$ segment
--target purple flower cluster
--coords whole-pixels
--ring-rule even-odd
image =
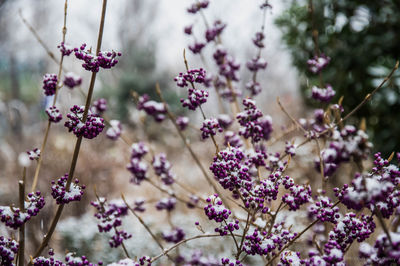
[[[70,72],[66,73],[65,75],[63,84],[69,88],[69,89],[73,89],[74,87],[79,86],[82,84],[82,78],[74,73]]]
[[[309,69],[312,73],[317,74],[321,72],[329,63],[331,59],[327,56],[325,54],[321,54],[318,58],[318,56],[315,56],[307,61],[307,66],[308,64]]]
[[[238,122],[242,126],[239,130],[239,134],[247,139],[247,138],[251,138],[253,142],[257,142],[263,139],[268,140],[272,131],[272,120],[270,116],[263,116],[262,112],[256,107],[256,102],[251,99],[243,99],[243,105],[245,106],[245,110],[237,115]]]
[[[312,198],[312,195],[311,186],[307,185],[297,185],[289,187],[290,193],[287,193],[282,196],[282,201],[288,205],[289,206],[289,210],[294,211],[298,210],[300,207],[302,205],[309,202]]]
[[[209,196],[206,200],[207,204],[204,208],[205,213],[209,220],[213,220],[221,225],[215,228],[215,232],[219,233],[222,236],[226,235],[230,232],[232,232],[239,229],[239,221],[237,220],[233,221],[229,221],[230,215],[231,215],[231,211],[223,206],[223,203],[221,199],[217,194],[213,194],[215,195]]]
[[[114,248],[119,246],[126,240],[133,236],[123,230],[119,230],[118,227],[122,225],[122,221],[121,217],[126,216],[128,212],[128,208],[126,204],[122,201],[115,200],[108,203],[105,198],[98,198],[97,201],[91,202],[91,205],[97,209],[97,213],[94,215],[100,222],[98,225],[99,232],[109,232],[114,228],[114,233],[109,241],[109,245]]]
[[[150,115],[151,116],[158,122],[162,122],[166,117],[165,115],[167,112],[166,106],[163,103],[150,100],[150,97],[146,94],[145,94],[141,96],[140,95],[137,106],[138,110],[142,110],[146,112],[146,114]]]
[[[223,130],[220,126],[220,125],[217,119],[213,118],[209,119],[204,120],[202,128],[200,129],[202,133],[202,138],[203,140],[208,138],[211,136],[215,136],[217,132],[222,132]]]
[[[334,204],[331,201],[328,197],[324,196],[319,196],[317,201],[310,206],[309,205],[308,211],[311,216],[314,217],[322,222],[332,222],[330,223],[336,224],[338,220],[340,217],[339,211],[339,207],[333,207]]]
[[[196,3],[193,3],[188,9],[187,7],[187,12],[194,14],[195,14],[201,10],[207,8],[209,4],[209,1],[207,0],[198,0],[200,1],[196,1]]]
[[[121,56],[121,53],[113,51],[100,51],[97,56],[91,53],[91,49],[87,50],[86,49],[86,44],[82,44],[79,48],[74,48],[74,53],[76,58],[83,61],[82,67],[87,70],[93,72],[98,72],[101,68],[105,69],[109,69],[113,67],[118,63],[117,56]]]
[[[384,218],[388,218],[392,215],[394,211],[400,204],[399,200],[400,192],[396,189],[400,181],[400,173],[399,168],[392,164],[389,164],[389,161],[382,158],[379,152],[375,156],[374,166],[371,173],[363,175],[357,173],[354,179],[353,179],[351,187],[346,184],[344,186],[341,190],[336,188],[335,191],[336,195],[342,203],[351,209],[360,210],[364,207],[368,207],[373,213],[377,208]]]
[[[100,114],[104,113],[107,109],[107,100],[103,98],[96,99],[93,103],[91,110],[92,113],[100,115]]]
[[[16,207],[6,206],[0,206],[0,216],[1,222],[5,223],[5,225],[13,229],[17,229],[26,222],[32,218],[30,217],[36,216],[43,207],[44,207],[45,203],[44,199],[39,191],[35,193],[29,193],[26,198],[24,205],[24,211],[21,211],[21,209]]]
[[[40,149],[36,148],[32,149],[34,150],[27,151],[28,156],[30,160],[38,160],[41,154],[41,153]]]
[[[18,252],[19,245],[18,245],[17,241],[10,239],[5,238],[4,236],[0,236],[0,261],[2,265],[14,265],[13,262]]]
[[[368,136],[365,132],[361,130],[357,130],[354,126],[350,125],[346,125],[342,130],[334,130],[330,141],[327,148],[321,150],[321,158],[323,159],[324,167],[324,175],[329,176],[333,174],[342,162],[348,162],[352,157],[355,161],[359,160],[366,159],[373,145],[368,141]],[[318,171],[320,170],[320,165],[319,158],[315,158],[315,166]]]
[[[45,74],[43,78],[43,89],[46,96],[50,96],[55,94],[57,86],[58,79],[56,74]]]
[[[181,131],[185,130],[189,124],[189,118],[185,116],[181,116],[177,117],[175,122],[176,122],[177,125]]]
[[[147,176],[148,165],[147,164],[143,159],[143,157],[147,154],[149,150],[147,146],[142,142],[140,142],[132,144],[131,149],[131,158],[130,162],[127,166],[127,169],[131,172],[133,176],[131,180],[131,182],[139,185]]]
[[[84,107],[80,107],[75,105],[69,110],[72,112],[67,114],[68,121],[65,122],[64,126],[67,127],[69,132],[73,132],[77,137],[82,137],[90,139],[94,138],[102,132],[105,126],[104,123],[104,119],[99,116],[99,115],[91,113],[88,114],[85,124],[83,121]]]
[[[159,210],[166,210],[170,212],[171,211],[175,208],[176,203],[176,199],[171,197],[172,198],[163,198],[156,203],[156,209]]]
[[[161,153],[159,154],[154,156],[152,162],[152,164],[155,174],[160,177],[162,182],[166,185],[170,185],[174,183],[175,176],[171,171],[171,167],[172,167],[171,163],[167,160],[166,155],[167,154]]]
[[[316,100],[323,102],[330,102],[333,97],[334,97],[336,93],[335,90],[333,90],[332,86],[328,85],[326,85],[326,88],[320,88],[316,86],[313,86],[312,89],[312,93],[311,97]]]
[[[66,183],[67,185],[68,174],[66,174],[60,178],[56,181],[51,182],[52,186],[51,188],[52,192],[51,194],[58,204],[67,204],[72,201],[80,201],[84,193],[85,185],[80,186],[79,184],[79,180],[75,179],[73,183],[72,181],[69,188],[67,191]]]
[[[171,243],[177,243],[181,241],[185,238],[185,234],[183,230],[184,229],[178,228],[174,228],[173,230],[169,232],[167,231],[163,232],[162,235],[163,239],[168,242]]]
[[[46,109],[46,114],[48,115],[50,123],[51,122],[57,123],[62,120],[62,115],[58,108],[55,106],[51,106]]]
[[[122,130],[122,126],[120,121],[116,120],[110,120],[110,127],[107,129],[106,134],[107,137],[112,140],[116,140],[121,136]]]

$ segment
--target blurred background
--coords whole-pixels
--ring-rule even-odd
[[[182,93],[172,80],[184,68],[182,53],[192,41],[182,32],[185,26],[193,24],[195,34],[202,35],[205,29],[200,18],[185,12],[191,1],[183,0],[109,0],[102,49],[123,52],[119,63],[113,70],[100,72],[97,79],[94,98],[106,98],[109,104],[107,116],[112,119],[120,119],[130,140],[148,138],[170,157],[178,174],[183,176],[194,169],[179,160],[183,147],[174,134],[171,127],[165,126],[161,129],[151,119],[142,124],[130,92],[147,93],[156,99],[154,88],[158,81],[173,110],[180,114],[185,114],[179,103]],[[61,40],[62,19],[64,10],[64,1],[34,0],[0,0],[0,205],[16,202],[14,191],[24,163],[20,155],[40,145],[47,120],[44,110],[52,99],[42,94],[42,78],[45,73],[57,73],[58,65],[47,53],[60,57],[57,47]],[[345,113],[355,107],[374,87],[378,85],[400,57],[400,2],[395,0],[375,1],[344,1],[322,0],[314,2],[315,27],[319,30],[319,49],[333,60],[324,72],[324,79],[337,91],[334,102],[344,95]],[[279,95],[290,113],[297,118],[310,115],[306,112],[316,105],[309,98],[311,85],[317,82],[307,69],[307,60],[313,56],[312,28],[307,1],[276,1],[270,1],[272,8],[267,11],[265,31],[265,48],[262,53],[269,66],[258,76],[264,90],[256,99],[261,109],[272,116],[278,133],[289,123],[275,102]],[[114,143],[101,136],[94,140],[84,142],[76,173],[88,187],[86,206],[93,197],[92,187],[95,183],[100,194],[119,196],[121,191],[129,190],[131,198],[146,196],[146,190],[141,191],[125,188],[129,175],[125,168],[130,150],[122,143]],[[262,24],[262,15],[259,6],[262,1],[220,0],[211,2],[206,14],[210,22],[219,19],[228,24],[223,34],[225,47],[242,65],[239,86],[244,87],[250,75],[244,64],[257,53],[251,40]],[[375,149],[387,155],[400,149],[400,104],[400,77],[397,73],[394,79],[352,118],[351,122],[357,126],[364,117]],[[84,0],[70,0],[68,4],[66,43],[78,48],[82,43],[95,47],[102,1]],[[45,188],[49,181],[64,174],[69,165],[75,137],[67,132],[61,123],[53,126],[41,172],[40,188]],[[72,240],[77,222],[66,220],[59,235],[64,249],[77,249],[99,237],[95,230],[82,229],[83,240]],[[72,104],[82,105],[84,100],[79,92],[63,88],[60,92],[58,103],[64,116]],[[87,91],[89,75],[72,56],[64,60],[65,68],[83,76],[82,90]],[[205,57],[210,59],[206,67],[198,56],[187,52],[190,66],[216,70],[211,58],[212,50],[205,50]],[[92,219],[92,214],[83,207],[68,210],[68,215],[84,221]],[[46,222],[38,219],[30,236],[36,243],[40,238],[39,231],[46,231]],[[205,155],[205,162],[211,161],[212,145],[195,144],[200,138],[193,138],[196,148]],[[22,18],[26,20],[43,43],[39,43]],[[48,207],[42,217],[51,217],[53,209]],[[216,105],[209,101],[205,107],[212,112]],[[35,163],[28,167],[28,177],[33,175]],[[191,118],[196,122],[196,114],[190,114]],[[191,180],[193,186],[201,181]],[[104,260],[114,260],[111,255]]]

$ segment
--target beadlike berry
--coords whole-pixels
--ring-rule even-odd
[[[248,82],[247,82],[245,86],[247,90],[249,90],[252,97],[253,97],[259,94],[262,90],[262,88],[259,82],[255,82],[252,80]]]
[[[205,33],[205,38],[207,41],[208,42],[214,41],[216,38],[216,37],[220,35],[225,28],[226,26],[226,24],[221,22],[221,21],[218,20],[214,22],[213,26],[208,28]]]
[[[218,122],[220,127],[224,129],[230,128],[229,127],[233,122],[233,120],[229,115],[225,114],[219,114],[217,117]]]
[[[200,42],[197,42],[193,43],[194,44],[188,46],[189,50],[194,54],[200,54],[202,50],[205,46],[205,44]]]
[[[45,74],[43,78],[43,89],[46,96],[50,96],[55,94],[57,85],[58,79],[56,74]]]
[[[311,187],[308,185],[297,185],[290,187],[290,193],[286,193],[282,198],[282,201],[288,205],[289,206],[289,210],[294,211],[299,209],[302,204],[308,203],[311,199],[311,192],[312,194]]]
[[[81,85],[82,83],[82,78],[76,74],[71,72],[69,72],[65,74],[63,84],[69,88],[69,89],[73,89],[73,88]]]
[[[67,185],[68,174],[66,174],[60,178],[56,181],[52,181],[52,188],[51,186],[52,193],[51,193],[54,199],[56,199],[57,204],[67,204],[72,201],[80,201],[84,193],[85,185],[80,186],[78,181],[80,180],[76,179],[72,182],[71,183],[69,188],[67,189],[66,185]]]
[[[46,109],[46,114],[48,115],[49,119],[50,122],[57,123],[62,120],[62,115],[58,108],[55,106],[51,106]]]
[[[255,35],[255,36],[252,40],[254,45],[258,47],[259,48],[264,48],[264,45],[263,40],[265,39],[265,35],[261,32],[257,32]]]
[[[246,63],[247,68],[251,71],[254,72],[260,71],[258,70],[265,69],[267,67],[267,63],[264,58],[259,57],[255,57]]]

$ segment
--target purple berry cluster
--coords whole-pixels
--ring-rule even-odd
[[[346,125],[343,129],[339,130],[337,129],[333,131],[332,136],[327,148],[321,150],[321,158],[323,159],[324,169],[324,176],[331,176],[337,169],[341,163],[350,161],[351,157],[356,161],[366,159],[368,156],[373,145],[368,141],[368,135],[362,130],[357,130],[354,126],[350,125]],[[315,167],[319,172],[320,166],[319,158],[315,158]]]
[[[18,252],[19,245],[18,245],[17,241],[10,239],[5,238],[4,236],[0,236],[0,261],[2,265],[16,265],[14,264],[13,263],[15,258]]]
[[[157,210],[167,210],[168,212],[172,211],[175,207],[176,203],[176,199],[172,197],[170,198],[163,198],[158,201],[155,206]]]
[[[215,61],[219,69],[219,74],[229,80],[235,81],[239,81],[238,72],[240,68],[240,64],[230,55],[229,55],[227,51],[223,46],[219,45],[218,45],[216,50],[213,55]]]
[[[334,224],[336,224],[338,220],[340,217],[339,211],[339,207],[335,206],[334,208],[333,205],[334,205],[328,197],[324,196],[319,196],[317,201],[310,205],[308,209],[310,216],[314,217],[322,222],[330,222]]]
[[[317,56],[317,55],[307,61],[307,66],[308,64],[309,69],[312,73],[317,74],[321,72],[329,63],[331,59],[327,56],[324,54],[319,55],[321,56]]]
[[[214,158],[214,160],[209,169],[213,172],[215,178],[216,178],[223,188],[232,191],[242,188],[246,188],[246,190],[250,190],[252,186],[252,180],[250,175],[248,166],[244,163],[245,155],[240,148],[231,147],[221,151]]]
[[[183,107],[187,107],[191,110],[195,110],[201,105],[206,102],[209,95],[208,92],[202,89],[196,89],[194,85],[196,83],[200,84],[204,84],[206,77],[206,71],[202,68],[198,69],[194,69],[190,70],[186,73],[181,73],[176,77],[174,79],[178,87],[187,88],[188,95],[187,99],[182,98],[181,101]]]
[[[89,113],[87,117],[86,122],[83,122],[84,106],[80,107],[75,105],[69,110],[72,112],[67,114],[68,121],[65,122],[64,126],[67,127],[69,132],[73,132],[77,137],[82,137],[90,139],[94,138],[102,132],[105,126],[104,123],[104,119],[97,114]]]
[[[233,119],[227,114],[219,114],[217,117],[218,122],[221,128],[226,129],[227,129],[232,125],[233,121]]]
[[[46,114],[48,115],[49,119],[50,122],[57,123],[62,120],[62,115],[58,108],[55,106],[51,106],[46,109]]]
[[[107,109],[107,100],[103,98],[100,98],[94,101],[91,109],[92,113],[100,115],[106,111]]]
[[[161,181],[166,185],[170,185],[174,183],[175,175],[175,174],[171,172],[171,167],[172,167],[171,163],[167,160],[166,155],[167,154],[161,153],[159,154],[154,156],[152,160],[152,164],[155,174],[160,177]]]
[[[68,45],[63,42],[61,42],[57,47],[60,51],[63,56],[69,56],[74,50],[72,46]]]
[[[201,130],[202,134],[202,138],[203,140],[208,138],[211,136],[215,136],[217,132],[222,132],[223,130],[220,126],[220,125],[217,119],[213,118],[208,119],[204,120],[203,125],[200,130]]]
[[[46,96],[51,96],[55,94],[57,86],[58,80],[58,79],[56,74],[45,74],[43,78],[43,89]]]
[[[5,223],[5,225],[9,227],[14,229],[18,229],[22,225],[32,218],[30,217],[36,216],[43,207],[44,207],[45,203],[44,199],[39,191],[35,193],[29,193],[26,198],[24,206],[25,210],[22,212],[20,208],[8,206],[0,206],[0,216],[1,222]]]
[[[400,265],[400,233],[396,232],[390,232],[390,240],[386,234],[382,234],[378,236],[375,243],[373,247],[367,243],[361,243],[359,251],[361,257],[366,259],[365,265]]]
[[[67,72],[69,73],[66,73],[64,79],[63,84],[69,88],[69,89],[73,89],[73,88],[81,85],[82,83],[82,78],[76,74],[71,72]]]
[[[283,223],[278,223],[273,226],[270,234],[266,231],[260,231],[256,228],[251,232],[246,235],[243,248],[246,253],[253,256],[255,255],[259,255],[263,256],[268,255],[274,255],[276,251],[279,251],[285,245],[289,242],[296,237],[297,233],[291,233],[290,230],[285,228]]]
[[[84,193],[85,185],[80,186],[79,184],[79,180],[75,179],[70,185],[69,189],[66,188],[68,178],[68,174],[66,174],[60,178],[56,181],[51,182],[52,186],[51,188],[52,192],[51,194],[58,204],[67,204],[72,201],[80,201]]]
[[[143,159],[143,157],[147,154],[149,150],[147,146],[142,142],[140,142],[132,144],[131,149],[131,158],[130,162],[127,166],[127,169],[131,172],[133,176],[131,180],[131,182],[139,185],[147,176],[148,165],[147,164]]]
[[[122,130],[122,126],[120,121],[118,120],[110,120],[110,127],[107,129],[106,134],[107,137],[112,140],[116,140],[121,136]]]
[[[239,229],[239,221],[230,219],[231,211],[223,206],[223,203],[221,199],[218,195],[219,194],[215,194],[210,196],[206,199],[207,204],[204,208],[205,213],[209,220],[213,220],[219,224],[219,226],[215,228],[215,232],[219,233],[222,236],[226,235],[230,232],[232,232]]]
[[[388,160],[382,158],[380,153],[376,153],[374,163],[375,167],[373,167],[371,173],[365,174],[356,174],[356,175],[352,182],[352,186],[345,185],[340,191],[337,187],[335,190],[336,195],[342,203],[350,209],[360,210],[365,207],[375,212],[377,208],[384,218],[389,218],[400,205],[399,199],[400,193],[397,188],[397,187],[400,182],[400,172],[399,168],[392,164],[390,164]]]
[[[122,201],[115,200],[108,203],[105,198],[99,198],[95,201],[91,202],[91,205],[97,209],[95,216],[100,222],[98,225],[99,232],[109,232],[114,228],[114,233],[109,241],[109,245],[114,248],[119,246],[126,240],[133,236],[123,230],[117,229],[122,225],[122,221],[121,217],[126,216],[128,212],[128,208],[126,204]]]
[[[165,241],[171,243],[177,243],[181,241],[185,238],[185,234],[182,228],[176,227],[178,228],[175,228],[171,231],[166,231],[162,233],[162,236]]]
[[[138,110],[142,110],[146,112],[146,114],[150,115],[151,116],[158,122],[162,122],[166,117],[165,115],[167,112],[166,106],[163,103],[150,100],[150,97],[146,94],[145,94],[141,96],[140,95],[137,106]]]
[[[237,115],[238,122],[242,126],[239,130],[239,134],[247,139],[247,138],[251,138],[253,142],[258,142],[261,140],[268,140],[272,132],[272,120],[270,116],[263,116],[262,112],[256,107],[256,102],[251,99],[243,99],[243,105],[245,106],[245,110]]]
[[[185,116],[178,116],[175,121],[180,130],[183,131],[186,129],[189,124],[189,118]]]
[[[40,149],[36,148],[32,149],[34,150],[27,151],[28,156],[30,160],[38,160],[41,154],[41,153]]]
[[[227,148],[229,143],[229,146],[239,148],[242,146],[243,146],[243,142],[239,135],[235,132],[233,131],[226,131],[224,137],[224,144]]]
[[[221,22],[220,20],[216,20],[212,26],[206,30],[205,34],[205,38],[207,42],[211,42],[216,40],[217,36],[221,35],[226,26],[226,24]]]
[[[332,85],[331,87],[328,83],[326,86],[326,88],[320,88],[316,86],[313,86],[312,89],[312,93],[311,97],[316,100],[323,102],[330,102],[335,95],[336,93],[334,89],[333,91]]]
[[[91,53],[91,49],[87,50],[86,48],[86,44],[82,44],[79,48],[74,48],[74,53],[76,58],[83,61],[82,67],[86,70],[93,72],[98,72],[101,68],[105,69],[109,69],[115,66],[118,62],[117,56],[121,56],[121,53],[113,51],[100,51],[97,56]]]
[[[289,210],[294,211],[298,210],[300,207],[302,205],[309,202],[312,198],[312,195],[311,186],[307,185],[296,185],[290,187],[290,193],[287,193],[282,196],[282,201],[288,205],[289,206]]]
[[[187,7],[187,12],[194,14],[195,14],[201,10],[207,8],[209,4],[209,1],[207,0],[198,0],[200,1],[196,1],[196,3],[193,3],[188,9]]]

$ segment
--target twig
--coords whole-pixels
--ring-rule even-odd
[[[19,231],[19,239],[18,260],[18,264],[19,266],[23,266],[25,262],[24,256],[25,252],[25,223],[23,223],[20,228]],[[26,173],[26,169],[24,166],[22,178],[23,179],[18,182],[19,188],[19,204],[21,213],[25,213],[25,191]]]

